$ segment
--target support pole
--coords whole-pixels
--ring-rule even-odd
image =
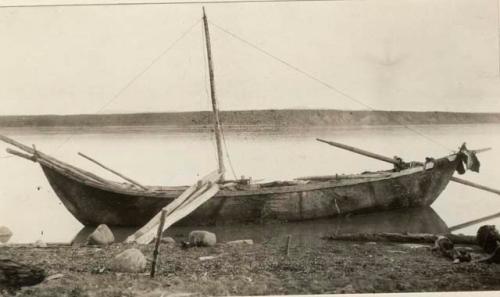
[[[108,171],[116,175],[133,184],[145,190],[148,190],[148,188],[133,180],[125,176],[106,166],[92,158],[80,152],[77,154],[88,160],[98,165]]]
[[[165,220],[167,212],[166,210],[162,210],[161,215],[160,223],[158,229],[157,234],[154,251],[153,254],[153,258],[150,276],[152,278],[154,278],[156,270],[157,257],[158,257],[159,252],[159,248],[161,241],[163,228],[165,223]]]
[[[289,257],[290,253],[290,248],[292,237],[292,235],[288,235],[287,238],[286,252],[286,256]]]

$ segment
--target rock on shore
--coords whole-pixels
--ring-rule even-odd
[[[87,241],[89,245],[108,245],[114,242],[115,238],[112,232],[108,226],[104,224],[101,224],[96,228],[94,232],[90,234]]]
[[[127,272],[131,273],[140,272],[144,271],[146,267],[146,258],[140,250],[133,248],[126,250],[114,257],[110,264],[110,270],[117,272]]]
[[[195,231],[190,232],[189,237],[189,242],[194,245],[197,246],[214,246],[216,243],[216,235],[213,233],[206,231],[195,230]]]
[[[4,226],[0,226],[0,243],[7,243],[10,238],[11,238],[13,234],[11,230],[8,227]]]

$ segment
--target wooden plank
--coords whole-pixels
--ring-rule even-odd
[[[167,216],[162,232],[165,231],[169,227],[188,215],[196,209],[215,195],[216,195],[219,190],[219,185],[214,183],[203,193],[190,202],[185,204],[177,209]],[[155,238],[150,235],[151,231],[136,239],[135,242],[142,244],[148,244]],[[154,235],[154,229],[153,232]]]
[[[114,174],[135,185],[145,190],[147,190],[149,189],[138,182],[132,179],[127,177],[120,173],[108,167],[94,159],[80,152],[77,154],[88,160],[96,164]]]
[[[165,207],[162,209],[167,211],[167,215],[168,215],[180,206],[190,197],[197,192],[201,190],[205,192],[208,188],[206,184],[209,182],[213,182],[217,181],[220,177],[220,173],[217,171],[213,171],[201,179],[200,181],[186,189],[180,196],[175,199]],[[160,219],[160,212],[149,221],[149,222],[127,238],[124,242],[133,242],[148,233],[159,223]]]
[[[158,213],[145,225],[140,229],[133,234],[128,237],[125,242],[138,242],[138,239],[141,238],[143,242],[150,242],[154,237],[154,228],[158,225],[160,221],[160,217],[161,213]],[[171,214],[175,210],[180,207],[188,200],[192,197],[198,196],[204,192],[209,188],[208,184],[203,184],[197,186],[196,190],[188,195],[180,194],[182,195],[175,199],[165,207],[164,206],[163,210],[167,211],[167,215]]]

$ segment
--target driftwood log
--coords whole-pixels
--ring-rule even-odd
[[[412,243],[417,243],[434,244],[440,235],[423,233],[358,233],[354,234],[346,234],[332,235],[321,238],[327,240],[346,241],[373,242],[389,242]],[[450,239],[453,243],[458,244],[477,244],[476,237],[474,236],[447,234],[443,235]]]
[[[0,290],[5,289],[10,291],[18,289],[25,286],[30,286],[35,285],[41,282],[45,279],[46,275],[45,271],[41,268],[36,266],[19,263],[10,259],[2,258],[4,259],[0,259]]]
[[[327,240],[347,241],[370,242],[392,242],[407,243],[434,244],[433,250],[440,251],[442,255],[451,259],[456,263],[461,262],[467,262],[471,261],[471,256],[467,251],[453,246],[457,244],[479,245],[485,252],[489,254],[487,257],[477,260],[474,262],[496,263],[500,263],[500,234],[494,225],[484,225],[479,228],[476,236],[472,236],[451,234],[442,235],[419,233],[415,234],[407,233],[374,233],[344,234],[327,236],[321,238]]]

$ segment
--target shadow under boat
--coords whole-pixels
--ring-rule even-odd
[[[449,232],[448,226],[431,207],[416,208],[396,210],[347,216],[287,223],[251,224],[239,224],[201,227],[197,226],[171,226],[164,234],[173,237],[177,241],[186,240],[190,230],[201,229],[216,233],[218,242],[224,242],[241,239],[250,239],[261,243],[276,240],[281,240],[290,234],[293,238],[294,243],[298,244],[309,245],[321,237],[333,234],[358,233],[396,232],[445,234]],[[138,228],[120,227],[111,227],[116,242],[122,242],[130,235],[134,233]],[[73,239],[73,243],[83,243],[96,227],[83,227]]]

